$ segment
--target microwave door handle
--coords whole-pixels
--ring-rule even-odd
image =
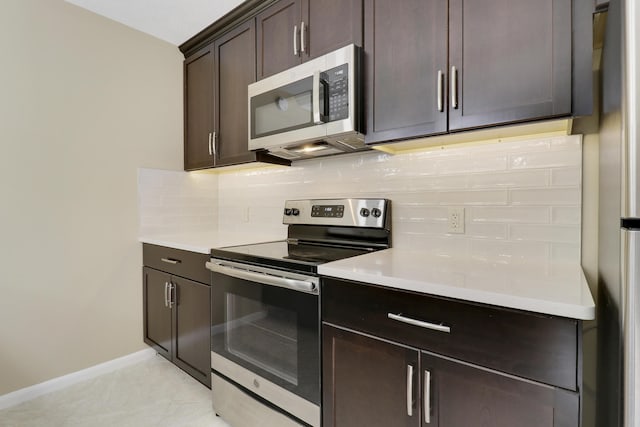
[[[312,106],[313,120],[314,124],[321,124],[327,121],[326,117],[327,113],[326,111],[328,102],[328,90],[326,82],[320,77],[320,71],[315,71],[313,75]],[[320,110],[320,91],[321,87],[323,90],[323,101],[324,107],[322,113]]]

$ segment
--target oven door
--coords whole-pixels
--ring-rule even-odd
[[[212,369],[227,378],[313,426],[319,418],[320,390],[319,313],[318,278],[221,260],[214,259],[206,265],[212,272]]]

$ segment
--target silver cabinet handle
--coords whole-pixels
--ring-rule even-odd
[[[211,131],[208,135],[208,151],[210,156],[212,156],[212,135]]]
[[[437,79],[437,108],[439,112],[443,112],[444,111],[443,104],[443,81],[444,75],[442,71],[443,70],[438,70]]]
[[[173,307],[174,301],[174,293],[175,285],[171,282],[169,282],[168,291],[168,307],[171,308]]]
[[[429,424],[431,420],[431,411],[430,404],[431,396],[430,398],[431,390],[431,372],[425,369],[424,376],[424,417],[425,423]]]
[[[454,65],[451,68],[451,74],[450,78],[451,82],[451,104],[452,108],[457,109],[458,107],[457,84],[457,69]]]
[[[178,264],[182,261],[178,260],[177,260],[169,258],[161,258],[161,262],[162,261],[166,263],[173,264],[173,265]]]
[[[298,56],[299,53],[298,52],[297,35],[298,29],[297,25],[294,25],[293,36],[293,52],[294,56]]]
[[[420,327],[441,332],[450,333],[450,327],[446,326],[442,324],[437,324],[418,320],[406,317],[399,314],[388,313],[388,318],[397,321]]]
[[[169,283],[167,282],[165,282],[164,295],[164,299],[165,307],[167,307],[169,306],[168,297],[168,291]]]
[[[407,370],[406,393],[406,401],[407,415],[412,418],[413,414],[413,365],[407,365]]]
[[[211,146],[212,154],[215,159],[216,155],[216,134],[215,130],[212,134],[211,141]]]
[[[216,262],[205,262],[206,269],[228,276],[240,279],[283,288],[315,294],[318,294],[318,279],[314,277],[308,277],[296,274],[288,273],[295,277],[285,277],[277,274],[283,273],[276,270],[272,270],[264,268],[252,266],[254,269],[263,271],[252,271],[238,265],[237,263],[225,262],[226,266]]]
[[[303,21],[301,22],[300,37],[300,41],[301,39],[300,46],[300,51],[301,53],[305,53],[306,49],[305,36],[305,22]]]

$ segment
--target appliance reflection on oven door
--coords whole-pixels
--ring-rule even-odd
[[[265,269],[251,266],[252,272],[245,274],[242,268],[229,267],[233,262],[217,263],[214,259],[209,265],[212,272],[212,370],[311,425],[320,425],[320,387],[319,314],[317,293],[295,290],[302,276],[273,270],[277,273],[296,277],[281,285],[272,281],[280,278],[270,274],[262,281],[259,276]],[[318,278],[310,277],[311,282],[317,282]]]

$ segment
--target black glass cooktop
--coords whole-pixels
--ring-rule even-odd
[[[226,247],[211,250],[211,257],[234,261],[245,262],[263,266],[303,272],[317,273],[317,266],[321,264],[371,252],[371,249],[343,247],[303,243],[289,243],[285,241],[276,241],[263,243]]]

